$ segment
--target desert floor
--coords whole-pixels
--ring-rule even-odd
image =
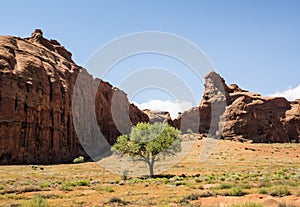
[[[259,144],[243,143],[220,140],[208,159],[200,162],[199,156],[207,146],[208,139],[197,140],[193,140],[184,142],[190,147],[184,148],[181,158],[172,158],[156,164],[158,169],[154,178],[148,178],[142,175],[147,169],[143,163],[134,163],[131,168],[130,164],[126,177],[123,168],[118,169],[119,163],[126,163],[121,159],[111,157],[103,159],[100,163],[90,162],[75,164],[47,165],[28,165],[0,166],[0,206],[248,206],[300,206],[300,144]]]

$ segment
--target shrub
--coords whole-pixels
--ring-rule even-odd
[[[191,194],[185,197],[187,200],[199,200],[197,199],[201,196],[198,194],[193,194],[195,193]]]
[[[64,185],[61,186],[60,190],[63,191],[72,191],[73,189],[73,188],[64,184]]]
[[[268,181],[262,181],[258,186],[259,188],[264,187],[270,187],[273,185]]]
[[[227,177],[224,176],[220,177],[221,182],[222,181],[225,181],[227,179],[225,178]]]
[[[79,186],[89,186],[90,182],[89,180],[81,180],[76,183],[78,187]]]
[[[187,133],[189,134],[193,134],[194,133],[192,129],[188,128],[190,129],[187,129]]]
[[[41,187],[42,189],[50,187],[48,183],[43,183],[40,185],[40,189]]]
[[[98,191],[110,192],[114,192],[114,189],[112,187],[108,186],[100,186],[95,189]]]
[[[231,184],[227,183],[222,183],[221,185],[220,183],[219,189],[228,189],[232,188]]]
[[[84,157],[83,156],[79,156],[79,157],[74,159],[73,162],[74,163],[84,163]]]
[[[203,180],[199,178],[195,178],[195,182],[197,183],[201,183],[202,181]]]
[[[204,198],[213,196],[216,194],[209,192],[204,192],[200,194],[199,193],[199,197]]]
[[[185,206],[187,205],[190,206],[190,202],[188,201],[192,200],[190,201],[194,200],[198,200],[198,199],[200,196],[200,194],[191,194],[183,198],[179,201],[179,203]]]
[[[121,199],[117,197],[114,197],[112,198],[107,202],[104,204],[111,204],[116,203],[119,205],[117,206],[121,206],[126,205],[130,202],[124,201]]]
[[[265,188],[261,188],[260,190],[259,188],[259,193],[262,194],[267,194],[268,193],[266,189]]]
[[[224,193],[225,196],[242,196],[246,194],[240,187],[236,187],[232,188],[227,192]]]
[[[291,192],[285,187],[278,187],[274,189],[273,190],[270,194],[272,196],[284,197],[285,196],[291,195]]]
[[[46,200],[39,194],[37,194],[31,199],[30,206],[35,207],[44,207],[48,206],[48,204]]]

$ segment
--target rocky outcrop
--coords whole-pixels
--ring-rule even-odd
[[[169,112],[165,111],[152,111],[148,109],[146,109],[142,111],[149,117],[149,122],[152,124],[156,122],[164,123],[166,122],[172,125],[172,120]]]
[[[42,31],[36,30],[30,38],[22,38],[7,36],[0,37],[0,164],[26,164],[30,163],[43,164],[67,162],[80,155],[88,156],[81,145],[83,140],[87,148],[92,146],[94,155],[101,152],[102,143],[92,138],[96,131],[93,127],[89,127],[90,122],[89,118],[76,117],[84,130],[80,131],[85,140],[78,139],[77,132],[74,127],[73,118],[80,114],[78,111],[72,111],[73,91],[77,77],[81,72],[85,73],[85,81],[80,90],[87,95],[88,99],[76,99],[77,109],[88,112],[95,112],[98,125],[105,139],[111,144],[115,141],[121,130],[128,130],[132,124],[142,121],[149,121],[148,117],[134,105],[129,104],[125,93],[113,87],[108,83],[94,78],[83,68],[75,64],[72,60],[72,54],[68,51],[55,40],[48,40],[43,37]],[[116,126],[113,117],[117,117],[119,112],[123,114],[118,117],[123,120],[123,126]],[[116,110],[112,110],[112,98],[117,100]]]
[[[285,112],[285,116],[283,120],[283,122],[284,128],[287,133],[288,138],[289,136],[289,141],[294,142],[299,142],[300,130],[300,101],[299,99],[290,103],[290,109]]]
[[[285,98],[275,97],[264,97],[260,95],[243,90],[235,84],[227,86],[224,80],[216,72],[211,72],[206,77],[204,95],[199,107],[194,108],[184,113],[174,121],[174,125],[184,131],[190,128],[201,133],[207,133],[217,137],[226,139],[251,140],[254,142],[261,142],[265,143],[274,142],[299,142],[300,132],[300,100],[289,102]]]

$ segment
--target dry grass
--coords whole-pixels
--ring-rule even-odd
[[[116,206],[120,205],[135,206],[198,206],[202,205],[211,206],[226,205],[244,203],[251,201],[261,203],[271,198],[281,203],[300,205],[300,157],[300,144],[255,144],[220,141],[212,156],[205,163],[198,163],[199,155],[206,140],[197,140],[193,145],[188,155],[172,168],[162,173],[158,177],[151,179],[129,175],[127,180],[122,180],[122,175],[115,174],[92,162],[76,164],[49,165],[43,166],[0,166],[0,206],[11,206],[17,204],[24,206],[29,206],[38,193],[48,206]]]

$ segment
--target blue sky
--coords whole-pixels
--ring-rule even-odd
[[[1,20],[0,35],[12,35],[24,37],[30,36],[31,32],[36,28],[41,28],[46,38],[57,40],[73,53],[73,60],[80,65],[84,65],[90,56],[99,48],[108,42],[121,36],[132,33],[146,31],[161,31],[176,34],[191,41],[204,51],[214,65],[216,69],[225,79],[227,83],[236,83],[245,89],[266,95],[295,88],[299,91],[300,75],[300,1],[282,0],[210,0],[204,1],[198,0],[181,1],[159,0],[147,1],[120,0],[94,1],[28,1],[1,1]],[[142,67],[164,65],[161,60],[145,57],[138,60],[139,64],[143,62]],[[201,95],[196,95],[197,102],[201,97],[203,88],[201,83],[190,82],[190,86]],[[120,63],[119,69],[131,67],[128,63]],[[174,64],[170,70],[179,71],[181,66]],[[162,99],[155,96],[144,100],[145,103],[151,99]],[[114,84],[119,85],[114,80],[106,79]],[[96,76],[97,71],[89,71]],[[142,98],[139,102],[143,102]]]

